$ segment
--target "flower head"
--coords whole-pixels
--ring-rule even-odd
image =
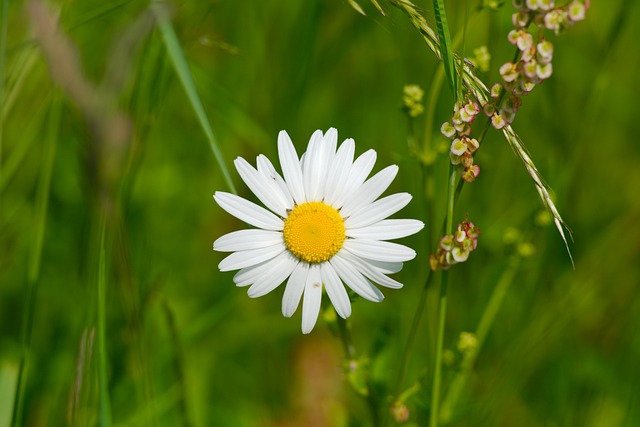
[[[282,306],[283,316],[293,316],[302,299],[302,333],[310,333],[317,320],[324,288],[338,315],[346,319],[351,313],[351,304],[345,285],[366,300],[378,302],[385,297],[373,283],[390,288],[399,288],[403,285],[387,275],[401,270],[404,262],[414,258],[416,254],[411,248],[387,241],[415,234],[425,226],[421,221],[410,219],[385,219],[407,205],[412,197],[407,193],[398,193],[378,199],[391,183],[399,170],[396,165],[389,166],[367,180],[376,160],[376,151],[369,150],[354,160],[355,142],[348,138],[337,148],[337,131],[332,128],[324,134],[318,130],[311,137],[306,152],[299,159],[291,140],[285,131],[280,132],[278,140],[279,157],[283,174],[279,174],[267,157],[259,155],[256,169],[241,157],[234,162],[242,179],[268,210],[236,195],[217,191],[213,197],[223,210],[257,228],[231,232],[214,241],[214,250],[231,253],[218,264],[221,271],[239,270],[233,279],[237,286],[249,286],[248,296],[258,297],[269,293],[286,280]]]

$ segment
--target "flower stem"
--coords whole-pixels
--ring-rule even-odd
[[[352,341],[349,326],[346,319],[343,318],[336,314],[338,327],[338,331],[345,354],[346,361],[345,366],[347,376],[350,377],[351,364],[356,361],[356,351]],[[379,401],[374,394],[373,394],[367,371],[363,385],[365,391],[354,386],[353,380],[349,378],[351,384],[355,391],[364,398],[371,413],[373,427],[381,425],[380,408]],[[361,365],[358,369],[363,369]]]
[[[409,334],[401,360],[394,389],[394,396],[398,396],[403,382],[410,354],[412,350],[416,335],[417,335],[417,331],[426,302],[427,292],[430,286],[434,274],[433,270],[429,270],[426,280],[422,289],[414,315]]]
[[[352,342],[349,329],[347,323],[348,322],[337,314],[337,321],[339,332],[341,342],[345,353],[345,357],[349,360],[354,359],[355,355],[355,348]]]
[[[464,360],[462,364],[461,369],[454,378],[447,392],[446,397],[442,405],[442,419],[445,423],[450,420],[458,400],[466,383],[480,351],[501,305],[512,282],[520,263],[520,256],[514,256],[496,284],[488,303],[485,308],[475,333],[477,340],[477,345],[472,351]]]
[[[433,372],[434,372],[432,387],[431,398],[430,427],[437,427],[439,418],[440,393],[442,372],[442,357],[444,341],[447,301],[447,292],[449,276],[448,271],[442,271],[438,305],[438,324],[436,344],[436,352]],[[447,234],[451,234],[453,221],[453,212],[455,196],[456,182],[456,173],[454,165],[450,165],[449,174],[448,197],[446,223],[445,230]]]

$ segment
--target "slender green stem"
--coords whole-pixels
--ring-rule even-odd
[[[434,371],[431,395],[430,427],[437,427],[439,418],[440,408],[440,395],[442,371],[442,358],[446,318],[447,300],[447,292],[449,276],[449,272],[445,270],[442,274],[440,288],[438,306],[438,323],[436,345],[436,352],[433,373]],[[445,230],[447,235],[452,234],[453,214],[455,197],[456,177],[457,176],[454,165],[450,165],[449,174],[448,197],[446,223]]]
[[[446,423],[450,421],[457,403],[469,377],[478,355],[482,348],[489,331],[493,324],[498,311],[502,304],[519,266],[521,257],[514,256],[507,267],[503,272],[494,289],[476,330],[475,334],[477,341],[477,345],[464,359],[462,363],[461,369],[454,378],[448,390],[442,405],[441,416],[442,421]]]
[[[100,236],[98,266],[97,291],[98,305],[98,372],[99,394],[100,409],[99,410],[99,425],[102,427],[107,427],[111,425],[111,408],[108,387],[107,360],[106,337],[106,252],[105,246],[106,234],[106,216],[103,212],[100,219]]]
[[[215,158],[222,173],[225,181],[231,192],[237,193],[236,189],[224,160],[220,147],[197,90],[192,75],[176,34],[167,15],[165,8],[159,0],[152,0],[151,7],[158,21],[158,26],[162,35],[167,51],[192,107],[205,134]]]
[[[349,326],[346,319],[343,318],[336,314],[338,327],[338,331],[345,355],[346,362],[345,369],[351,369],[350,365],[352,361],[356,361],[356,351],[352,341]],[[358,394],[364,397],[371,413],[372,421],[372,425],[376,426],[380,426],[380,415],[379,411],[380,407],[379,403],[372,391],[367,373],[365,379],[364,385],[367,391],[363,392],[355,387]],[[362,366],[356,369],[363,369]]]
[[[344,319],[337,314],[337,321],[340,338],[346,358],[350,360],[355,358],[355,348],[352,342],[349,329],[347,323],[346,319]]]
[[[442,358],[444,342],[444,336],[446,319],[447,297],[448,280],[449,276],[448,271],[443,271],[441,279],[438,307],[438,322],[435,359],[433,371],[433,378],[431,394],[431,399],[430,418],[429,427],[438,427],[440,394],[442,371]]]
[[[417,333],[417,331],[426,302],[427,292],[431,284],[434,274],[433,270],[429,270],[426,280],[422,289],[414,315],[409,334],[400,363],[395,385],[394,390],[394,396],[399,396],[400,391],[408,363],[409,357],[413,347]]]
[[[186,393],[187,391],[184,368],[185,364],[184,358],[184,354],[176,323],[175,317],[167,301],[163,300],[163,307],[167,323],[169,328],[172,345],[174,349],[174,354],[173,363],[178,379],[177,378],[180,390],[180,397],[178,403],[178,405],[182,419],[181,425],[185,427],[190,427],[192,424],[188,413]]]
[[[29,259],[25,295],[25,300],[21,330],[21,356],[19,366],[16,397],[13,409],[13,426],[21,426],[22,422],[25,392],[31,348],[31,343],[35,312],[35,306],[42,253],[46,224],[50,186],[57,144],[60,119],[60,104],[55,97],[49,114],[48,137],[45,142],[43,157],[42,173],[39,179],[36,202],[36,214],[34,220],[35,227]]]
[[[8,5],[9,1],[7,0],[2,0],[0,22],[0,106],[4,105],[5,68],[6,50],[7,26]],[[2,182],[2,174],[3,176],[2,163],[4,126],[4,121],[0,116],[0,182]],[[0,217],[2,212],[2,198],[0,192]]]

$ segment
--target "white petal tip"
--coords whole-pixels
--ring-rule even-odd
[[[340,312],[336,310],[337,313],[341,318],[346,319],[351,316],[351,312],[350,308],[347,312],[343,313]]]

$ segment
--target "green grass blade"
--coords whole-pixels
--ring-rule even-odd
[[[12,109],[20,94],[22,89],[27,81],[27,77],[29,77],[39,57],[39,52],[35,47],[28,46],[13,59],[12,63],[12,67],[7,67],[6,78],[6,88],[3,101],[0,105],[0,120],[6,121],[8,116]]]
[[[347,1],[353,9],[364,16],[366,16],[366,14],[360,5],[354,0],[347,0]]]
[[[214,134],[213,129],[201,101],[188,65],[182,49],[170,21],[167,16],[167,12],[159,2],[155,1],[152,4],[152,9],[158,21],[158,25],[162,34],[169,57],[184,88],[190,103],[207,138],[211,148],[225,180],[231,192],[237,193],[228,169],[225,163],[217,140]]]
[[[0,30],[0,105],[4,105],[5,70],[6,49],[7,27],[8,4],[8,0],[3,0],[1,5]],[[2,158],[3,148],[4,120],[0,117],[0,183],[2,180],[3,172],[2,168],[3,160]],[[2,206],[2,202],[0,197],[0,210]]]
[[[32,238],[32,244],[29,256],[25,296],[25,304],[21,329],[21,355],[16,388],[17,392],[13,412],[13,426],[21,426],[23,413],[25,389],[31,350],[31,340],[34,320],[37,289],[45,230],[51,179],[58,139],[61,113],[61,106],[58,98],[53,98],[50,112],[48,132],[44,147],[42,168],[37,190],[34,224],[34,234]]]
[[[0,427],[9,427],[11,422],[11,416],[14,403],[16,387],[17,386],[19,367],[15,364],[5,362],[0,367]]]
[[[433,0],[438,36],[440,41],[440,50],[449,86],[457,101],[458,94],[457,90],[458,86],[458,81],[455,66],[453,49],[448,25],[443,0]]]
[[[100,219],[100,235],[97,286],[98,290],[97,294],[98,314],[98,371],[99,403],[99,425],[102,427],[109,427],[112,423],[110,398],[108,387],[107,362],[106,337],[106,250],[105,246],[106,224],[106,215],[103,213]]]
[[[51,96],[47,95],[43,95],[44,98],[41,105],[33,105],[32,115],[19,142],[15,144],[11,151],[6,157],[2,166],[2,174],[0,177],[0,193],[2,193],[12,179],[19,170],[36,139],[41,128],[42,122],[46,117],[47,104],[51,103],[47,99]]]

